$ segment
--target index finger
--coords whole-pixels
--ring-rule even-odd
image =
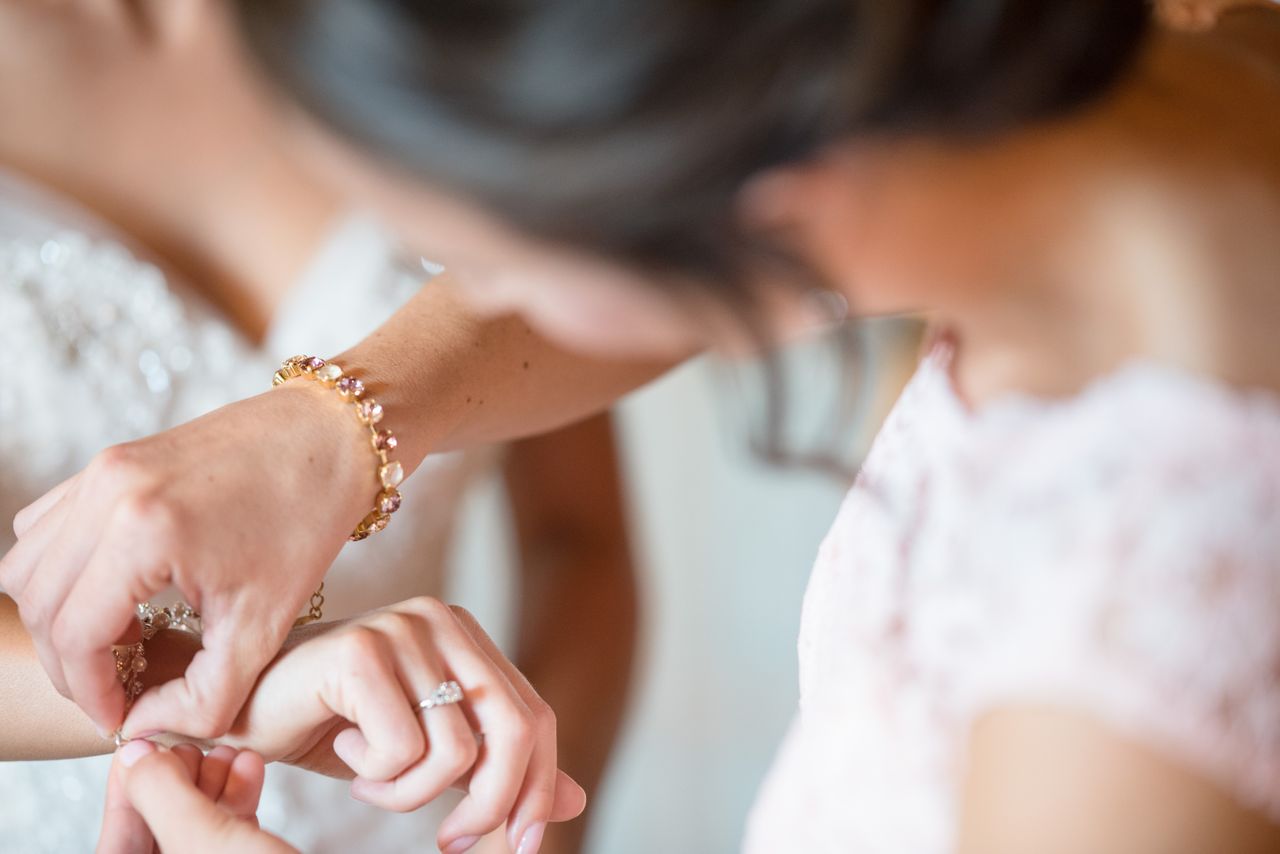
[[[135,625],[137,605],[164,587],[159,573],[138,571],[145,564],[124,554],[109,541],[102,541],[92,555],[84,571],[71,588],[52,623],[51,636],[71,697],[104,733],[116,730],[123,722],[125,707],[124,691],[116,672],[111,648]]]
[[[283,640],[283,632],[276,638],[265,618],[237,607],[213,621],[209,615],[205,616],[204,646],[192,659],[184,675],[144,692],[136,701],[128,716],[125,734],[167,731],[204,739],[220,737],[231,727],[261,672],[278,650]]]
[[[80,474],[76,474],[55,486],[33,502],[20,510],[13,518],[12,525],[15,536],[20,539],[53,507],[63,498],[79,479]]]

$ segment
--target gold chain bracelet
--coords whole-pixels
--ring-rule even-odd
[[[373,508],[359,523],[349,537],[350,541],[359,541],[384,529],[401,504],[401,495],[396,489],[404,479],[402,464],[390,459],[388,454],[397,446],[397,440],[391,431],[377,427],[383,416],[383,408],[375,399],[364,397],[364,383],[359,379],[346,375],[341,367],[316,356],[299,355],[285,360],[273,378],[273,386],[278,386],[292,379],[306,377],[336,390],[343,400],[350,403],[360,424],[369,430],[371,447],[377,459],[376,475],[379,489]]]

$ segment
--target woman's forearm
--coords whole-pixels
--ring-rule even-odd
[[[29,635],[20,621],[16,604],[7,596],[0,596],[0,760],[64,758],[99,754],[111,751],[111,742],[99,736],[91,722],[75,704],[58,694],[41,667]]]
[[[90,719],[71,701],[63,697],[55,690],[40,664],[30,637],[20,621],[16,605],[10,597],[0,594],[0,761],[71,758],[109,753],[114,746],[112,741],[99,735]],[[164,632],[148,643],[147,656],[149,666],[143,681],[154,684],[180,674],[198,647],[198,640],[179,632]]]
[[[671,363],[598,361],[565,352],[547,343],[518,318],[480,319],[469,310],[445,275],[436,279],[381,328],[337,359],[345,368],[367,380],[372,394],[384,405],[388,425],[400,439],[396,455],[410,471],[428,454],[536,434],[567,424],[608,407],[617,398],[665,372]]]

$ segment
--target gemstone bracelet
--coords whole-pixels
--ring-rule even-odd
[[[375,399],[364,397],[365,387],[361,380],[344,374],[343,368],[316,356],[295,356],[285,360],[273,378],[273,387],[298,377],[307,377],[335,390],[346,401],[350,402],[359,422],[369,429],[371,446],[377,458],[377,478],[380,488],[373,508],[360,522],[349,537],[350,541],[359,541],[384,529],[401,504],[401,495],[396,489],[405,477],[401,463],[389,459],[389,454],[398,443],[391,431],[377,427],[383,416],[383,407]]]

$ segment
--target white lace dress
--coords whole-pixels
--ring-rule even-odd
[[[261,347],[251,346],[190,288],[145,260],[118,235],[69,203],[0,171],[0,365],[0,519],[6,520],[49,488],[82,468],[99,449],[179,424],[226,403],[265,390],[280,359],[296,352],[335,353],[359,340],[403,303],[426,276],[398,263],[390,240],[374,221],[354,215],[339,224],[292,291]],[[433,458],[404,486],[405,506],[387,532],[345,548],[326,577],[326,617],[341,617],[417,595],[440,593],[445,554],[458,503],[465,486],[492,458],[486,453]],[[345,784],[282,766],[270,767],[260,815],[264,824],[310,852],[428,851],[441,813],[430,808],[405,816],[383,812],[350,799]],[[0,849],[8,854],[91,852],[96,841],[108,756],[82,760],[0,763]],[[10,524],[0,524],[0,554],[13,544]]]
[[[1012,398],[971,413],[953,393],[945,344],[927,357],[885,426],[822,548],[804,602],[800,642],[800,709],[752,813],[746,847],[749,852],[857,852],[861,854],[941,854],[953,849],[967,729],[982,711],[1007,702],[1042,701],[1079,710],[1201,772],[1243,803],[1280,816],[1280,398],[1236,390],[1150,363],[1136,361],[1066,401]]]

